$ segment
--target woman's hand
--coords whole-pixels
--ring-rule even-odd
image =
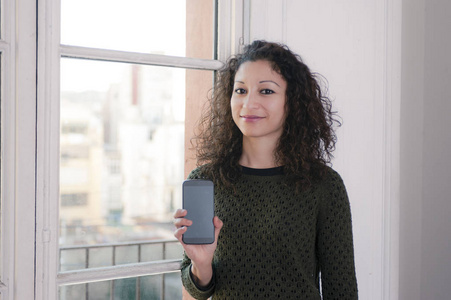
[[[174,224],[176,228],[174,235],[179,241],[185,250],[187,256],[191,259],[192,265],[192,272],[196,279],[197,283],[201,286],[207,286],[212,277],[212,262],[214,253],[216,249],[219,233],[223,225],[223,223],[216,215],[213,220],[215,231],[215,241],[211,244],[193,245],[184,243],[181,236],[186,232],[187,228],[192,225],[192,221],[184,218],[187,214],[187,211],[183,209],[178,209],[174,214]]]

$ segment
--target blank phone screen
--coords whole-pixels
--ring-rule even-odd
[[[214,187],[212,182],[207,180],[188,180],[183,183],[183,208],[188,211],[186,218],[193,222],[191,226],[189,226],[183,236],[184,243],[189,244],[209,244],[214,242],[214,227],[213,223],[214,211]]]

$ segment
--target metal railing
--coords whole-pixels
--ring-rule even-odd
[[[60,288],[60,300],[83,299],[99,299],[99,295],[93,295],[97,290],[92,288],[96,282],[108,282],[108,292],[104,286],[101,293],[108,299],[135,299],[139,300],[145,291],[152,291],[153,299],[165,299],[168,292],[181,294],[181,283],[179,278],[170,277],[171,283],[167,279],[170,273],[179,272],[183,249],[176,239],[169,240],[156,240],[140,242],[71,246],[64,246],[59,248],[60,264],[60,271],[58,275],[58,284]],[[123,290],[123,284],[127,279],[129,283],[135,281],[134,287],[127,286],[128,296],[118,296]],[[156,276],[160,279],[154,280],[152,284],[142,276]],[[116,286],[122,279],[122,287]],[[173,291],[179,287],[180,291]],[[145,299],[150,299],[147,295]]]

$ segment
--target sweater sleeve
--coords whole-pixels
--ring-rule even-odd
[[[348,299],[358,299],[356,275],[355,270],[352,229],[350,205],[344,184],[339,174],[331,170],[329,179],[326,184],[323,191],[323,196],[319,205],[317,245],[317,252],[321,276],[321,281],[322,295],[324,300],[337,299],[343,300]]]
[[[184,257],[182,263],[181,269],[181,273],[182,283],[186,290],[190,295],[196,299],[207,299],[212,296],[214,291],[215,285],[215,279],[214,281],[215,276],[213,271],[213,279],[207,287],[203,288],[197,286],[194,281],[192,277],[191,268],[191,260],[184,253]]]

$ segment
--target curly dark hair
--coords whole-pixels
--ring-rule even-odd
[[[258,40],[245,47],[243,53],[231,57],[222,69],[217,73],[214,87],[199,124],[199,129],[192,141],[196,149],[198,167],[202,164],[202,172],[216,183],[231,187],[241,174],[241,167],[238,163],[242,153],[242,133],[233,121],[230,102],[232,95],[235,75],[242,63],[249,61],[265,60],[270,63],[274,71],[278,72],[287,83],[286,96],[286,116],[283,131],[274,154],[276,163],[284,168],[284,174],[288,175],[288,184],[295,183],[298,189],[306,190],[315,182],[325,176],[332,157],[332,152],[335,148],[336,136],[333,127],[334,123],[341,125],[335,118],[330,99],[323,94],[320,85],[322,77],[317,74],[313,74],[303,62],[300,56],[294,53],[285,45]]]

